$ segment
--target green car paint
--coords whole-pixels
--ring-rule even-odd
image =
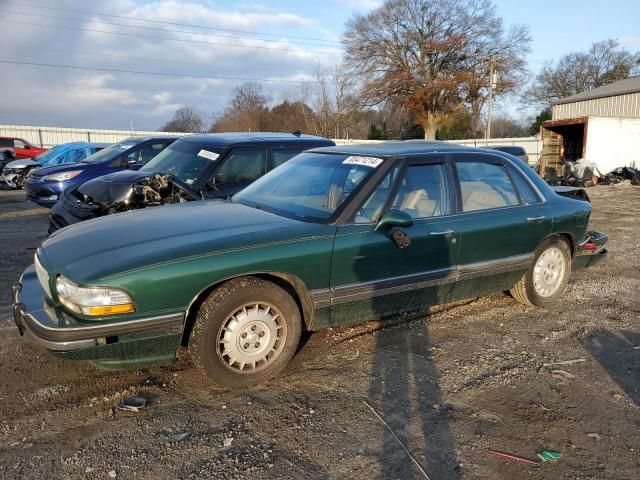
[[[211,288],[237,276],[260,275],[287,287],[298,299],[306,329],[311,330],[359,322],[511,288],[531,265],[537,245],[552,234],[567,238],[576,254],[585,233],[591,208],[588,203],[556,195],[539,177],[510,155],[446,145],[399,142],[390,146],[333,147],[314,150],[319,154],[366,155],[384,159],[377,172],[349,197],[343,209],[327,223],[304,221],[234,202],[204,201],[118,214],[84,222],[58,231],[43,243],[37,254],[48,274],[51,299],[46,299],[33,267],[27,269],[14,289],[14,311],[18,328],[30,330],[55,354],[67,358],[87,360],[106,368],[137,368],[148,365],[172,363],[180,344],[187,343],[190,324],[200,302]],[[450,174],[451,211],[445,216],[416,219],[406,230],[413,244],[401,249],[373,223],[354,224],[350,215],[392,168],[405,168],[408,163],[435,161],[447,163]],[[490,157],[520,171],[541,198],[536,203],[463,213],[453,171],[455,162],[474,157]],[[82,286],[110,286],[125,290],[135,302],[135,313],[93,319],[70,312],[60,305],[55,286],[56,276],[63,275]],[[606,251],[599,247],[600,256],[574,262],[583,267],[603,257]],[[104,328],[92,337],[88,332],[90,327]]]

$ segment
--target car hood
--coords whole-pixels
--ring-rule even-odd
[[[98,177],[88,181],[79,186],[76,190],[83,196],[90,198],[92,202],[100,204],[107,204],[124,201],[129,197],[132,187],[144,178],[152,177],[157,174],[153,172],[144,172],[133,170],[125,170]],[[195,199],[201,199],[200,195],[194,190],[187,185],[172,177],[171,180],[189,193]]]
[[[15,160],[10,162],[6,164],[5,168],[18,169],[23,169],[32,166],[39,166],[39,163],[35,161],[32,159],[18,159],[20,160]]]
[[[335,230],[333,226],[307,223],[290,219],[236,203],[215,200],[177,204],[112,215],[75,224],[55,232],[42,246],[43,262],[50,273],[64,275],[78,283],[93,284],[103,278],[120,274],[127,271],[201,255],[241,249],[249,249],[275,242],[290,241],[301,238],[323,235]]]
[[[45,167],[38,169],[38,175],[43,176],[70,171],[83,170],[87,168],[89,164],[78,162],[80,163],[71,163],[57,166]]]

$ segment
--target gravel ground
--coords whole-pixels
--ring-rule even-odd
[[[640,350],[639,289],[640,187],[625,185],[589,189],[593,204],[592,227],[610,234],[610,259],[588,270],[575,273],[560,305],[548,310],[525,308],[501,293],[430,313],[395,319],[382,325],[372,322],[353,328],[327,330],[309,335],[292,363],[279,378],[256,388],[233,392],[210,390],[184,355],[174,367],[128,372],[102,372],[82,363],[54,359],[28,337],[19,337],[11,321],[9,287],[31,261],[35,249],[46,235],[46,211],[24,201],[24,193],[0,190],[0,478],[121,478],[125,479],[192,478],[240,479],[249,478],[346,478],[361,479],[426,478],[420,468],[432,479],[640,479]],[[533,459],[542,449],[561,451],[560,461],[533,466],[488,456],[490,448]],[[130,417],[113,411],[112,406],[121,398],[141,391],[153,399],[149,407]],[[541,369],[542,363],[583,358],[582,362]],[[399,442],[407,446],[414,463]]]

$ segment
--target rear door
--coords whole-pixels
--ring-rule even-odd
[[[351,223],[339,226],[335,242],[331,276],[332,298],[331,322],[335,325],[357,322],[448,301],[455,276],[459,239],[459,221],[455,215],[455,185],[451,168],[444,155],[436,154],[410,160],[391,169],[356,213]],[[402,210],[413,218],[415,224],[402,230],[411,238],[411,245],[400,249],[388,234],[374,231],[377,222],[388,209]]]
[[[454,294],[456,298],[467,298],[510,288],[530,266],[536,246],[552,231],[552,213],[542,197],[524,175],[508,161],[500,156],[481,153],[460,153],[455,155],[455,171],[458,181],[460,245],[459,258],[459,279]]]
[[[249,148],[234,148],[224,158],[205,187],[205,196],[208,198],[226,198],[235,194],[260,177],[266,172],[267,164],[267,148],[251,147]]]

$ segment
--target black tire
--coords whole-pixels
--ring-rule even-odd
[[[285,290],[273,283],[256,277],[243,277],[228,281],[211,292],[198,311],[188,345],[195,365],[212,383],[229,388],[240,388],[263,382],[277,375],[288,363],[295,354],[300,339],[301,329],[301,315],[297,303]],[[256,345],[265,338],[269,339],[264,343],[271,346],[272,358],[267,356],[257,364],[240,366],[240,362],[230,363],[232,355],[226,355],[221,345],[232,344],[242,358],[261,358],[262,353],[258,350],[255,357],[242,348],[240,344],[247,346],[241,338],[243,328],[253,337],[263,332],[264,337],[255,337]],[[258,331],[250,331],[252,322],[247,320],[247,312],[273,316],[272,325],[277,321],[281,323],[277,330],[269,329],[267,324],[259,324]],[[223,330],[223,326],[227,327],[236,315],[241,316],[244,310],[245,327],[238,327],[234,330]],[[236,342],[223,342],[221,336],[230,335]],[[284,337],[277,339],[284,328]],[[253,305],[258,305],[254,312]],[[242,320],[235,323],[242,325]],[[239,370],[246,367],[247,371]]]
[[[534,259],[529,269],[518,282],[510,291],[511,294],[516,301],[525,305],[543,307],[555,303],[563,293],[569,280],[571,272],[572,258],[570,248],[566,241],[558,238],[549,238],[541,243],[536,250]],[[558,249],[564,258],[564,269],[555,292],[549,295],[541,295],[537,290],[534,284],[534,278],[536,266],[541,256],[551,249]]]

